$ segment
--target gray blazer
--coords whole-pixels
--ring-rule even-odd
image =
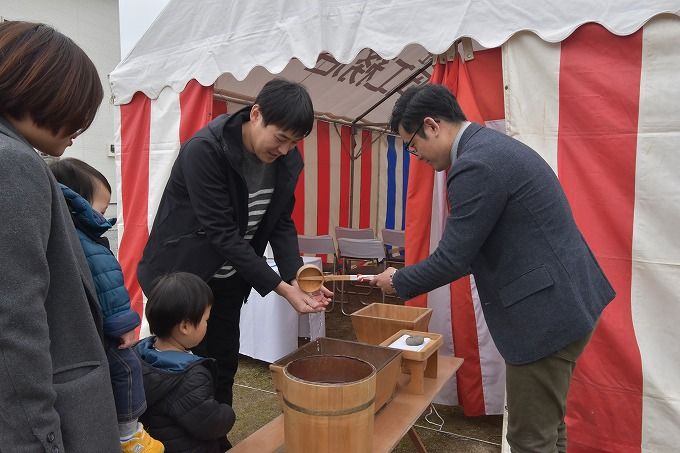
[[[458,157],[447,177],[447,186],[450,211],[443,236],[437,248],[427,259],[398,271],[394,276],[393,283],[400,297],[407,299],[432,290],[470,273],[474,276],[486,321],[497,348],[506,361],[512,364],[530,363],[551,354],[591,332],[604,307],[614,298],[615,294],[575,223],[569,204],[556,176],[547,163],[534,151],[519,141],[477,124],[472,124],[463,132],[458,149]]]
[[[108,368],[101,335],[102,319],[91,276],[63,196],[48,167],[28,143],[4,118],[0,117],[0,449],[4,452],[120,452],[117,423]]]

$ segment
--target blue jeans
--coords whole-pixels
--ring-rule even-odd
[[[120,423],[129,422],[137,419],[146,409],[146,401],[143,383],[142,370],[139,359],[132,349],[118,349],[118,339],[107,338],[106,341],[107,346],[106,351],[118,421]]]

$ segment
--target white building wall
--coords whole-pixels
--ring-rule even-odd
[[[114,142],[114,109],[110,101],[111,95],[107,76],[120,61],[119,12],[117,0],[0,0],[0,16],[6,20],[22,20],[46,23],[72,39],[84,50],[94,63],[99,73],[104,91],[104,98],[95,120],[89,129],[74,141],[73,145],[68,148],[64,156],[74,157],[85,161],[103,173],[109,181],[113,189],[112,202],[116,201],[115,158],[109,155],[109,148]],[[115,216],[115,209],[110,209],[109,213]]]

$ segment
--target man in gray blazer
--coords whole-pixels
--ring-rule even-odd
[[[422,262],[397,270],[390,267],[373,281],[384,291],[408,299],[442,286],[470,273],[474,276],[488,327],[498,349],[506,362],[506,382],[508,409],[508,440],[513,452],[566,452],[566,431],[564,423],[567,393],[575,362],[587,343],[604,307],[614,298],[615,294],[575,223],[568,201],[553,170],[535,151],[518,141],[495,131],[467,121],[454,96],[442,85],[427,85],[408,89],[396,103],[392,113],[391,128],[401,136],[410,152],[439,171],[448,171],[447,188],[450,211],[442,238],[436,250]]]

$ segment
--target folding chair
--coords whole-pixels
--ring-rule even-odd
[[[298,235],[298,243],[300,254],[323,255],[329,255],[333,257],[333,261],[329,272],[324,271],[323,274],[335,274],[339,269],[339,262],[333,238],[329,235],[314,236]],[[332,281],[332,290],[334,293],[330,309],[326,310],[328,313],[333,311],[335,302],[336,282]]]
[[[405,258],[403,254],[405,247],[405,232],[402,230],[384,229],[381,230],[382,240],[385,246],[386,258],[386,266],[403,267],[405,263]]]
[[[378,239],[358,239],[338,238],[338,255],[342,260],[343,274],[350,274],[350,262],[354,260],[374,260],[382,266],[383,271],[385,268],[385,258],[386,258],[384,246],[382,241]],[[369,295],[374,288],[368,285],[369,291],[365,293],[354,292],[354,294]],[[381,292],[382,296],[382,301],[384,304],[384,293]],[[360,301],[363,305],[368,305],[366,302]]]
[[[329,255],[333,257],[332,270],[334,272],[338,270],[338,259],[335,246],[333,239],[330,235],[311,236],[305,235],[298,235],[298,246],[301,254],[324,255]]]
[[[335,234],[336,240],[341,238],[356,239],[377,239],[372,228],[352,228],[336,226],[335,229]],[[369,290],[368,292],[348,291],[348,294],[368,295],[371,291]],[[343,294],[346,292],[343,281],[339,286],[339,292]],[[343,264],[343,272],[345,268]]]
[[[374,232],[372,228],[351,228],[335,226],[335,236],[336,240],[341,238],[360,239],[375,239],[376,237]]]

